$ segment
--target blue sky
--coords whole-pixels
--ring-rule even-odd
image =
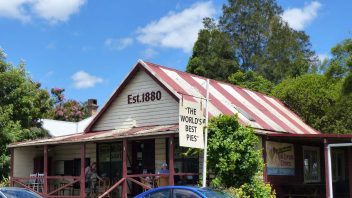
[[[183,71],[191,54],[192,47],[201,24],[201,19],[206,16],[217,17],[221,14],[221,7],[225,0],[218,1],[176,0],[111,1],[82,0],[0,0],[0,47],[7,53],[7,60],[14,64],[18,64],[19,60],[24,60],[28,71],[34,80],[41,82],[44,88],[60,87],[66,89],[65,93],[66,97],[83,101],[89,98],[97,98],[100,106],[104,103],[131,69],[138,59],[142,59],[172,67]],[[323,0],[319,1],[279,0],[278,2],[285,11],[283,17],[294,29],[303,30],[310,36],[313,48],[320,57],[329,57],[330,48],[344,39],[351,37],[352,33],[352,1],[333,1]]]

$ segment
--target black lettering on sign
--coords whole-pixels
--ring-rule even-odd
[[[146,92],[139,94],[141,93],[135,94],[137,95],[129,94],[127,97],[127,103],[130,104],[141,103],[157,101],[161,100],[162,96],[161,91],[149,91],[151,92]]]

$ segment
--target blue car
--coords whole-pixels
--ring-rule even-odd
[[[166,187],[161,187],[149,190],[136,196],[135,198],[234,198],[229,195],[223,192],[213,190],[209,188],[204,188],[185,186],[164,186]]]
[[[24,188],[10,187],[2,187],[4,188],[0,188],[0,198],[42,198],[39,195],[31,191]]]

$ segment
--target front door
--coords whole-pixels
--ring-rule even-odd
[[[155,143],[154,139],[149,139],[151,140],[144,140],[132,141],[132,168],[133,174],[151,173],[155,173]]]
[[[149,139],[151,140],[136,140],[131,142],[132,148],[132,174],[154,173],[155,173],[155,143],[154,139]],[[136,195],[142,192],[142,187],[133,183],[131,187],[132,187],[132,195]]]

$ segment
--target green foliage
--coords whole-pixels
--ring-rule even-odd
[[[215,176],[212,182],[213,185],[217,187],[235,187],[237,188],[246,183],[250,183],[254,176],[263,169],[263,164],[261,152],[257,147],[259,141],[253,130],[245,126],[241,126],[236,115],[231,116],[225,115],[219,115],[221,116],[211,119],[209,126],[208,153],[208,160],[209,168],[214,172]]]
[[[282,22],[281,18],[277,17],[273,17],[271,21],[269,29],[268,40],[263,51],[263,55],[260,56],[256,55],[256,63],[258,64],[257,71],[266,78],[273,82],[277,83],[288,77],[294,77],[299,76],[306,73],[315,65],[318,60],[313,51],[311,51],[311,45],[309,41],[309,37],[305,33],[300,31],[296,31],[290,28],[286,22]]]
[[[226,32],[230,37],[234,50],[235,57],[243,71],[247,71],[252,70],[257,72],[269,80],[276,83],[287,77],[294,77],[306,73],[313,65],[317,59],[314,53],[311,49],[311,45],[309,41],[309,37],[303,32],[296,31],[292,29],[281,19],[282,9],[274,0],[254,0],[250,1],[244,0],[230,0],[223,7],[223,14],[220,19],[219,26],[221,31]]]
[[[33,81],[26,72],[22,62],[17,68],[6,62],[6,56],[4,52],[0,50],[0,178],[7,177],[9,170],[9,152],[6,146],[13,142],[42,137],[47,135],[46,131],[40,128],[41,126],[39,119],[43,117],[51,107],[52,104],[47,91],[40,88],[40,84]]]
[[[347,95],[352,92],[352,39],[347,39],[342,42],[343,43],[338,44],[333,48],[332,48],[331,52],[333,56],[328,64],[329,64],[326,74],[328,78],[344,78],[344,80],[342,90],[343,94]]]
[[[223,6],[223,13],[220,19],[219,25],[221,30],[229,34],[234,46],[234,53],[244,71],[251,70],[256,70],[258,66],[253,58],[256,56],[262,56],[264,47],[266,44],[268,39],[267,35],[272,18],[281,14],[282,10],[274,0],[254,0],[250,1],[244,0],[229,0],[228,3]]]
[[[318,74],[308,74],[295,78],[290,78],[285,80],[279,84],[273,89],[272,94],[277,97],[292,109],[306,122],[315,128],[324,132],[329,132],[324,130],[324,125],[326,124],[326,120],[325,116],[332,106],[334,106],[336,102],[340,96],[341,90],[341,81],[331,79],[327,79],[326,76]]]
[[[227,189],[227,192],[234,197],[241,198],[275,198],[276,196],[275,192],[272,189],[270,184],[268,184],[264,183],[262,177],[258,176],[253,178],[253,179],[250,183],[246,183],[244,184],[238,188],[231,187]]]
[[[55,102],[54,106],[48,114],[47,117],[52,119],[59,120],[76,122],[86,118],[90,116],[87,106],[87,103],[81,103],[75,100],[69,99],[71,100],[66,100],[63,93],[66,89],[58,88],[55,88],[51,89],[52,98]]]
[[[195,44],[193,49],[193,53],[189,60],[187,67],[187,72],[199,75],[218,80],[226,80],[228,76],[232,73],[237,71],[239,67],[233,53],[233,49],[230,43],[229,37],[226,33],[222,32],[217,28],[212,19],[206,18],[204,21],[205,29],[200,30],[198,35],[198,39]]]
[[[3,177],[0,181],[0,188],[3,187],[9,187],[10,185],[10,179],[8,176],[7,178]]]
[[[260,75],[255,72],[251,71],[244,72],[240,71],[234,73],[229,76],[228,81],[233,84],[255,91],[257,91],[265,94],[269,94],[273,88],[274,84]]]
[[[323,117],[322,122],[322,131],[326,133],[345,134],[351,134],[352,132],[352,94],[343,94],[328,110],[325,116]]]

